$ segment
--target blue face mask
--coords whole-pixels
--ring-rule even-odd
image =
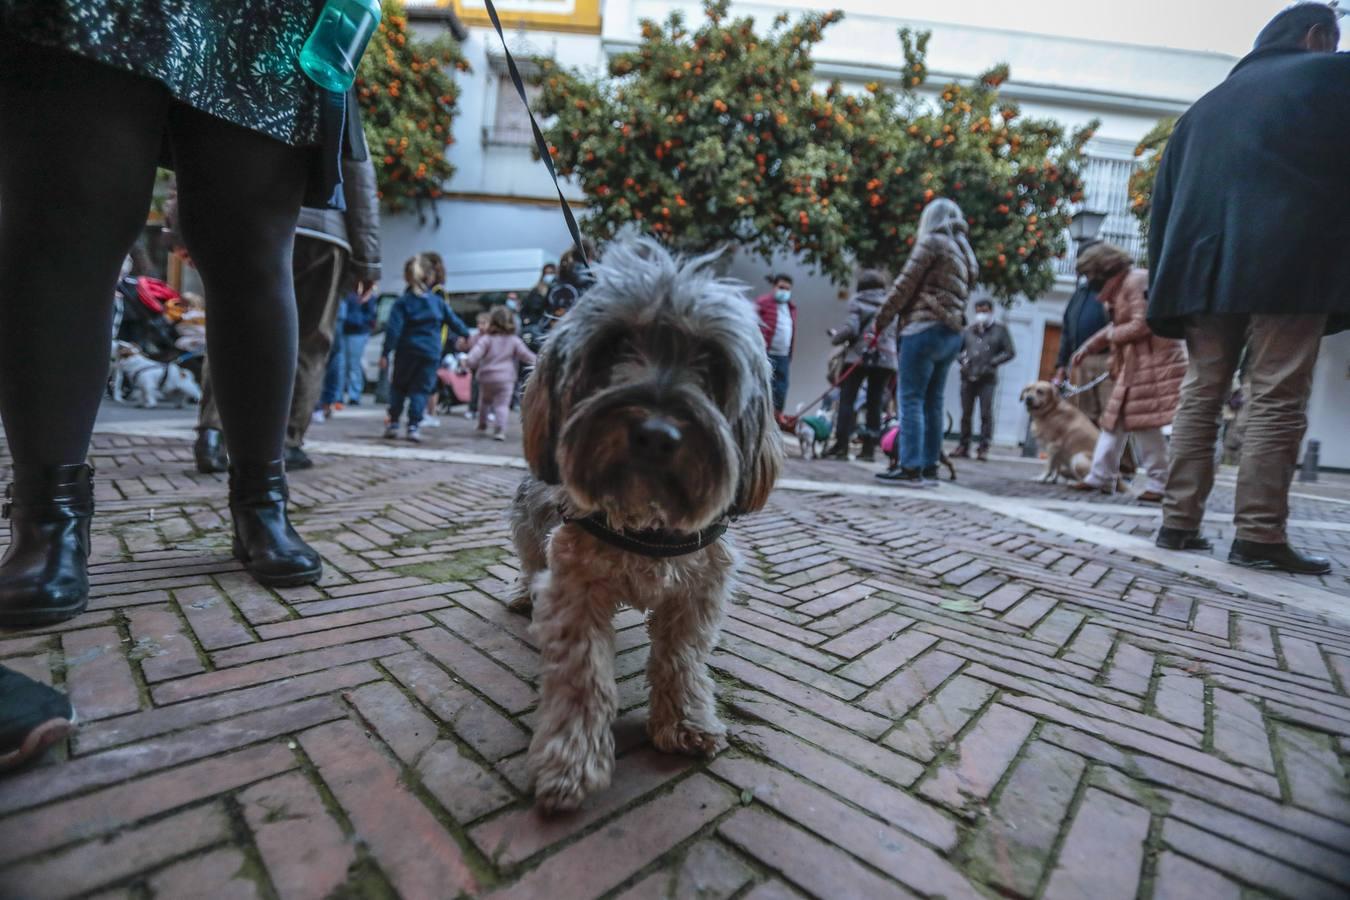
[[[551,273],[547,273],[542,276],[542,282],[547,286],[552,285],[555,280],[555,275]]]
[[[505,304],[507,308],[513,312],[517,310],[518,306],[516,300],[508,299]]]
[[[774,295],[776,302],[785,303],[790,300],[792,295],[790,290],[778,289]]]

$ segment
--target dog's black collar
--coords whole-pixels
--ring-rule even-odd
[[[728,529],[728,519],[724,518],[711,526],[695,532],[673,532],[656,529],[633,531],[614,529],[609,526],[604,515],[599,512],[583,517],[570,517],[564,514],[563,521],[570,524],[576,524],[601,541],[622,550],[651,558],[670,558],[692,554],[709,546],[721,538]]]

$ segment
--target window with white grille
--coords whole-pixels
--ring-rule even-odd
[[[1136,259],[1143,259],[1146,249],[1140,234],[1138,221],[1131,212],[1128,185],[1129,178],[1137,164],[1133,158],[1107,155],[1093,155],[1089,149],[1085,162],[1083,173],[1085,187],[1082,208],[1108,214],[1099,233],[1100,238],[1123,249]],[[1075,275],[1076,252],[1070,240],[1069,251],[1056,267],[1058,275]]]
[[[502,73],[496,79],[495,107],[492,122],[486,129],[485,141],[490,144],[517,146],[533,146],[533,137],[527,110],[508,75]],[[540,92],[540,87],[526,83],[526,94],[533,106]]]

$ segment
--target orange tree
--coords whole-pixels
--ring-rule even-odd
[[[788,245],[833,275],[843,274],[847,214],[834,203],[834,190],[808,191],[811,184],[834,184],[850,164],[841,145],[818,140],[811,49],[838,13],[809,14],[790,25],[785,15],[777,17],[767,34],[756,34],[752,18],[728,19],[728,0],[707,0],[703,25],[691,32],[677,13],[661,24],[644,20],[640,48],[611,59],[608,78],[594,78],[540,59],[538,111],[554,119],[546,134],[560,173],[577,177],[591,208],[586,228],[603,240],[631,222],[685,251],[705,251],[733,244],[766,258]]]
[[[1082,201],[1081,152],[1097,126],[1096,121],[1070,134],[1053,120],[1023,118],[1016,103],[999,98],[999,87],[1009,77],[1006,65],[995,66],[969,85],[947,84],[934,102],[920,99],[915,92],[927,80],[926,50],[929,35],[902,30],[899,36],[905,62],[898,93],[874,82],[860,95],[845,95],[836,84],[825,92],[843,110],[846,127],[838,129],[852,163],[844,190],[862,199],[849,226],[848,246],[859,264],[897,270],[914,241],[919,215],[926,202],[940,195],[959,202],[969,224],[972,245],[981,264],[981,286],[1007,302],[1019,294],[1035,298],[1054,284],[1053,260],[1066,251],[1064,233],[1073,204]]]
[[[1016,104],[1000,99],[998,89],[1009,73],[997,66],[972,85],[948,85],[935,103],[916,93],[927,79],[927,33],[899,32],[904,65],[896,91],[875,82],[854,93],[837,83],[815,91],[811,50],[840,13],[808,15],[791,25],[783,15],[761,36],[750,18],[727,21],[727,0],[705,0],[705,23],[690,32],[677,15],[660,24],[644,21],[641,46],[610,61],[610,79],[594,79],[541,59],[542,112],[555,118],[546,135],[561,172],[577,176],[590,204],[589,229],[601,239],[634,222],[683,249],[702,250],[733,243],[765,257],[788,248],[842,283],[859,264],[898,270],[913,242],[919,214],[926,201],[940,195],[955,199],[967,214],[984,286],[1003,299],[1041,294],[1053,283],[1052,259],[1065,250],[1063,234],[1071,204],[1081,199],[1080,155],[1096,124],[1070,135],[1053,121],[1022,119]]]
[[[402,0],[383,0],[383,19],[359,67],[356,88],[362,111],[363,123],[374,162],[380,196],[390,208],[400,208],[410,201],[433,200],[441,195],[454,170],[445,153],[453,141],[453,126],[459,91],[450,70],[469,71],[457,41],[449,33],[427,40],[416,40],[409,34]]]
[[[1157,123],[1140,141],[1134,149],[1134,156],[1141,161],[1129,178],[1130,209],[1139,221],[1141,233],[1146,247],[1151,213],[1152,194],[1164,149],[1174,130],[1176,123],[1176,118],[1165,118]]]

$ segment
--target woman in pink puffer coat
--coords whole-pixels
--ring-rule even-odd
[[[1090,472],[1075,489],[1114,492],[1119,475],[1120,460],[1128,438],[1132,435],[1148,482],[1138,499],[1148,502],[1160,502],[1166,485],[1167,448],[1161,429],[1171,424],[1179,404],[1181,383],[1188,365],[1184,343],[1154,335],[1146,322],[1148,271],[1134,267],[1128,253],[1103,242],[1082,251],[1077,268],[1099,292],[1099,298],[1107,310],[1111,322],[1079,348],[1072,360],[1076,366],[1083,356],[1109,349],[1114,388],[1100,423],[1101,431]]]

